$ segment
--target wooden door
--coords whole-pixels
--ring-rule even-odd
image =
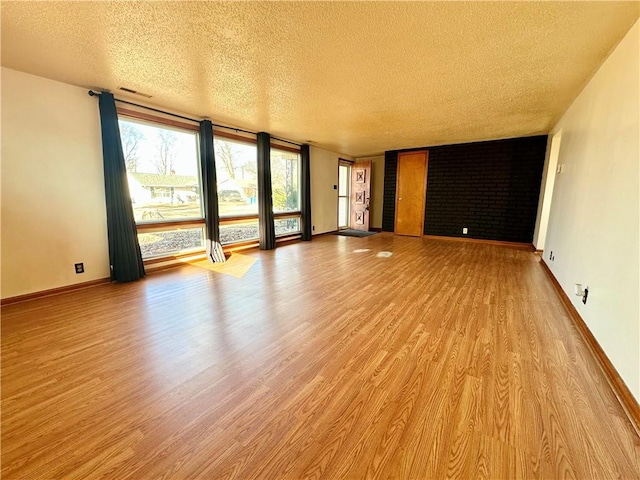
[[[399,235],[422,236],[424,224],[428,152],[423,151],[401,153],[398,155],[396,193],[396,200],[395,233]]]
[[[358,230],[369,231],[370,191],[371,161],[360,161],[353,164],[351,169],[352,173],[351,191],[350,200],[351,198],[350,207],[351,212],[350,221],[350,228]]]

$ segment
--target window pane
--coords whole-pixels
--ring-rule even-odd
[[[348,196],[349,171],[349,167],[344,165],[339,165],[339,196]]]
[[[179,229],[167,231],[158,231],[138,234],[138,238],[140,245],[143,258],[147,258],[191,250],[204,248],[204,236],[202,226],[197,228]]]
[[[258,219],[240,223],[220,224],[220,236],[222,244],[228,244],[241,242],[251,240],[258,239]]]
[[[201,203],[197,133],[129,120],[120,119],[119,123],[130,193],[136,222],[180,220],[203,217]]]
[[[253,214],[257,215],[258,211],[257,164],[257,149],[255,145],[232,141],[220,138],[215,138],[214,143],[216,165],[217,183],[220,216],[236,216]]]
[[[271,161],[272,188],[273,208],[273,212],[296,212],[300,211],[300,192],[299,188],[300,182],[300,155],[297,153],[289,152],[275,149],[271,149],[271,153],[270,157]]]
[[[293,218],[283,218],[274,220],[275,230],[276,237],[277,236],[292,234],[301,232],[300,221],[300,217],[295,217]]]
[[[348,217],[349,197],[339,197],[339,217],[338,221],[339,223],[339,227],[344,227],[349,226]]]

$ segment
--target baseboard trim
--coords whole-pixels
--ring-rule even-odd
[[[456,237],[433,235],[426,235],[426,234],[422,237],[428,239],[445,240],[462,242],[473,243],[478,243],[482,244],[503,246],[525,250],[534,251],[535,249],[532,244],[526,243],[503,241],[494,240],[480,239],[465,237]]]
[[[369,231],[381,233],[380,232],[383,230],[379,227],[371,227],[370,226]]]
[[[572,320],[574,324],[582,336],[599,366],[604,374],[618,401],[625,412],[638,437],[640,437],[640,406],[639,404],[617,371],[577,310],[574,306],[545,261],[541,258],[540,263],[550,279],[565,308]]]
[[[332,235],[340,231],[341,230],[331,230],[333,231],[321,232],[323,233],[314,234],[313,233],[312,238],[324,236]]]
[[[23,302],[40,298],[52,296],[92,287],[105,284],[110,283],[110,278],[104,278],[95,280],[56,288],[6,298],[0,300],[0,305],[3,306]]]

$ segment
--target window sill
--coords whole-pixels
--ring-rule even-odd
[[[138,231],[145,231],[160,230],[169,228],[174,227],[192,226],[197,227],[204,225],[205,222],[204,219],[184,219],[186,220],[169,221],[153,222],[137,223],[136,227]]]
[[[291,241],[298,240],[302,238],[302,236],[301,232],[296,233],[288,234],[276,237],[276,243],[283,243]]]
[[[274,212],[273,215],[274,219],[281,218],[292,218],[301,217],[301,212],[299,211],[292,211],[290,212]]]
[[[172,262],[174,261],[177,262],[183,261],[184,259],[202,257],[206,256],[206,251],[203,249],[196,249],[194,250],[185,252],[152,257],[142,260],[145,267],[149,265],[150,266],[161,263]]]

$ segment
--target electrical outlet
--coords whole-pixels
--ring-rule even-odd
[[[466,235],[467,233],[468,235],[468,229],[469,228],[465,227],[462,229],[462,233]]]
[[[84,273],[84,264],[82,263],[76,263],[75,266],[75,270],[76,274],[79,274]]]
[[[552,260],[553,258],[553,251],[550,251],[549,258],[549,260]]]
[[[582,300],[583,304],[585,304],[587,303],[587,299],[589,291],[588,287],[585,287],[584,292],[584,294]]]
[[[578,296],[582,297],[582,300],[583,304],[586,304],[589,291],[589,290],[588,286],[587,286],[583,288],[581,284],[575,284],[574,287],[574,292],[576,296]]]
[[[312,226],[312,231],[315,231],[315,226]]]

